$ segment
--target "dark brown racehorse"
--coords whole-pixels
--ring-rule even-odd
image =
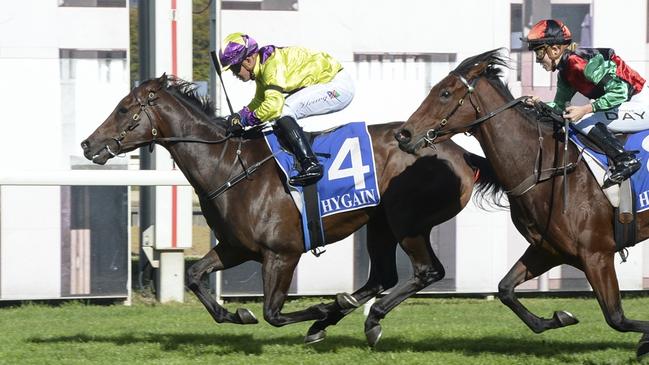
[[[467,131],[473,134],[482,147],[499,183],[491,197],[504,192],[508,195],[512,220],[519,231],[531,245],[498,285],[500,300],[536,333],[577,323],[576,319],[565,311],[556,312],[551,319],[541,318],[529,312],[516,298],[513,288],[561,264],[568,264],[583,271],[595,294],[608,324],[618,331],[634,331],[643,333],[638,350],[639,357],[647,352],[647,337],[649,322],[628,319],[623,312],[614,262],[616,250],[613,232],[613,209],[584,162],[578,163],[576,169],[568,175],[566,182],[561,171],[548,172],[544,182],[532,177],[530,184],[520,185],[537,171],[547,170],[564,165],[564,150],[563,135],[550,123],[540,123],[536,115],[514,98],[500,79],[501,67],[508,67],[508,62],[497,49],[465,60],[445,78],[435,85],[425,100],[396,135],[402,149],[413,152],[431,143],[441,142],[456,133]],[[639,213],[637,237],[638,242],[649,237],[649,212]],[[567,149],[567,162],[578,161],[578,150],[571,145]],[[567,184],[568,200],[565,213],[563,201],[563,184]]]
[[[381,334],[380,320],[393,308],[411,295],[444,277],[444,268],[430,247],[429,234],[433,227],[455,216],[469,200],[474,186],[475,166],[485,162],[482,158],[468,153],[452,142],[441,144],[436,151],[428,151],[417,157],[400,151],[393,136],[402,123],[369,126],[374,149],[378,180],[382,199],[379,206],[330,216],[323,219],[326,242],[331,243],[343,239],[367,223],[367,243],[371,264],[368,282],[353,294],[339,294],[335,302],[311,306],[303,310],[287,313],[282,312],[294,270],[304,250],[304,243],[299,214],[284,184],[284,176],[270,157],[270,151],[258,132],[253,132],[246,138],[232,137],[226,133],[227,123],[222,119],[213,117],[214,111],[207,101],[198,97],[189,82],[164,76],[143,83],[122,99],[104,123],[81,144],[85,157],[101,165],[115,155],[154,143],[166,148],[199,196],[203,214],[220,243],[187,271],[187,285],[197,296],[216,322],[247,324],[258,323],[253,314],[245,308],[230,313],[213,299],[201,281],[208,273],[233,267],[249,260],[261,262],[262,268],[265,320],[276,327],[315,319],[304,341],[311,342],[323,340],[326,326],[335,324],[354,308],[396,284],[398,279],[395,263],[397,241],[411,259],[414,272],[412,278],[374,303],[364,326],[369,345],[375,345]],[[258,169],[225,191],[221,188],[243,171],[243,165],[250,169],[259,162]]]

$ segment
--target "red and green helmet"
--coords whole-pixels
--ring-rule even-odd
[[[242,33],[232,33],[223,39],[222,45],[219,54],[219,60],[224,71],[235,65],[240,64],[244,59],[258,50],[258,45],[256,41],[247,35]]]
[[[570,44],[572,41],[572,34],[568,27],[562,21],[551,19],[543,20],[536,23],[530,30],[527,37],[521,38],[521,40],[528,43],[528,49],[531,50],[543,45],[561,45]]]

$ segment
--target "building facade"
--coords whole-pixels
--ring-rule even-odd
[[[549,16],[564,19],[580,44],[596,47],[611,47],[641,74],[648,75],[648,0],[628,0],[622,6],[615,0],[481,0],[432,1],[356,0],[253,0],[249,1],[223,0],[217,23],[223,36],[236,31],[247,32],[261,44],[298,45],[330,52],[352,73],[358,90],[351,106],[334,115],[320,116],[301,121],[307,130],[319,130],[347,122],[363,120],[370,124],[406,120],[436,83],[465,58],[492,49],[504,47],[512,59],[512,68],[505,73],[513,95],[534,94],[549,99],[556,88],[556,78],[534,64],[532,54],[524,49],[519,39],[535,21]],[[0,100],[9,101],[10,108],[0,108],[0,118],[5,132],[14,137],[0,145],[0,169],[72,169],[85,164],[77,144],[94,129],[129,88],[128,69],[128,5],[125,1],[107,0],[36,1],[10,2],[0,15],[0,63],[8,81],[0,91]],[[66,232],[74,232],[73,213],[74,200],[66,197],[89,193],[63,187],[2,187],[0,202],[0,299],[7,299],[29,286],[34,296],[61,296],[73,280],[61,274],[66,264]],[[455,218],[432,231],[432,244],[446,268],[447,278],[427,289],[434,292],[495,293],[498,282],[528,246],[510,222],[508,211],[487,212],[471,204]],[[362,283],[368,270],[359,235],[327,247],[327,253],[317,259],[307,253],[299,264],[291,292],[295,294],[327,294],[352,290]],[[640,244],[631,249],[628,262],[617,266],[622,290],[649,289],[649,247]],[[563,265],[522,287],[531,290],[588,290],[582,273]],[[235,295],[259,292],[258,267],[252,264],[224,273],[225,294]],[[236,110],[252,98],[254,85],[241,83],[227,72],[223,78]],[[173,16],[166,0],[155,3],[162,9],[157,16],[156,30],[165,38]],[[470,152],[482,153],[475,139],[459,135],[453,138]],[[408,260],[400,253],[400,277],[405,280],[410,274]],[[172,73],[167,58],[155,70]],[[113,168],[125,168],[130,157],[113,162]],[[186,49],[178,54],[182,60],[192,57]],[[74,231],[81,237],[90,232]],[[26,265],[23,257],[34,259]]]

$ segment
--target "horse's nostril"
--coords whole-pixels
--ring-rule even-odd
[[[87,140],[86,140],[82,142],[81,143],[81,147],[83,150],[87,150],[89,148],[89,144]]]

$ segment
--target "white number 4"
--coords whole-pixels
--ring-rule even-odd
[[[365,189],[365,181],[364,174],[370,172],[370,167],[367,165],[363,165],[359,140],[357,136],[353,138],[347,138],[342,145],[333,162],[328,172],[328,179],[331,180],[339,179],[349,177],[353,177],[356,190]],[[341,166],[347,155],[351,155],[351,167],[342,169]]]

